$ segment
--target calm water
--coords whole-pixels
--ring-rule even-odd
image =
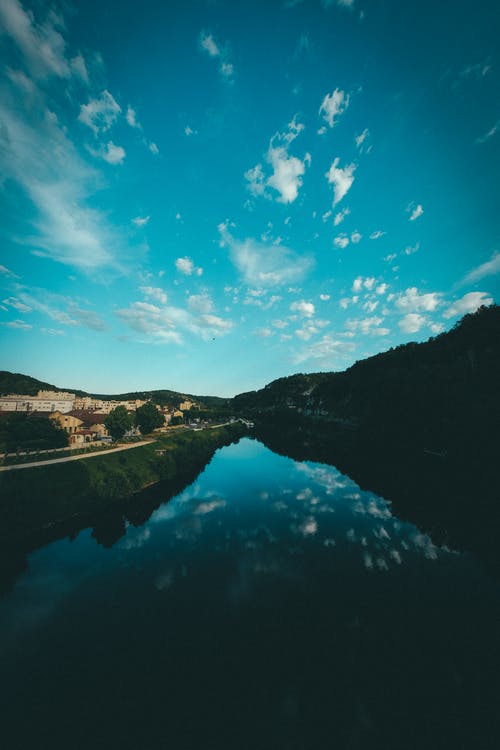
[[[389,502],[361,489],[331,466],[282,458],[255,441],[246,439],[220,451],[194,483],[169,503],[161,506],[141,528],[131,527],[110,550],[98,545],[88,529],[75,539],[54,543],[30,555],[29,567],[10,594],[0,602],[1,748],[18,748],[236,749],[381,748],[498,748],[500,588],[473,557],[436,545],[416,527],[393,516]]]

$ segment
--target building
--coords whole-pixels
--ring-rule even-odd
[[[138,408],[146,403],[146,401],[138,399],[126,400],[108,400],[98,399],[88,396],[76,397],[74,401],[73,409],[78,410],[82,410],[95,412],[103,414],[107,414],[119,406],[124,406],[129,411],[134,411]]]
[[[39,391],[36,397],[28,395],[16,395],[16,394],[0,397],[0,410],[5,411],[34,412],[56,412],[67,413],[72,410],[75,398],[75,394],[63,392]]]
[[[195,403],[190,401],[191,400],[186,400],[181,403],[180,402],[179,409],[182,411],[189,411],[194,405],[195,407]]]
[[[65,414],[59,411],[55,411],[48,414],[47,416],[54,421],[70,435],[74,434],[83,424],[83,420],[69,414]]]

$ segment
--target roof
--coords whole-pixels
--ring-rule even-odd
[[[83,421],[85,425],[89,425],[104,424],[104,420],[106,419],[107,414],[97,414],[91,411],[81,410],[73,410],[67,414]]]

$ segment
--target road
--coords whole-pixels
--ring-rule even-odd
[[[65,462],[87,459],[136,448],[156,441],[148,440],[135,443],[124,445],[120,447],[107,450],[98,451],[86,454],[46,460],[14,465],[0,467],[0,472],[5,471],[18,470],[30,468],[35,468],[41,466],[45,466],[53,464],[59,464]]]
[[[131,444],[123,445],[121,447],[72,456],[65,457],[46,460],[6,466],[0,467],[0,472],[24,469],[63,463],[64,462],[88,459],[139,447],[157,441],[153,440],[146,440]],[[222,424],[212,425],[201,429],[214,429],[231,424],[228,422]],[[245,421],[241,419],[237,421]],[[184,429],[190,429],[185,427]]]

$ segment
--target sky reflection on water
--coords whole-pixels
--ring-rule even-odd
[[[493,700],[491,681],[500,660],[494,637],[500,609],[498,587],[473,558],[434,544],[429,536],[394,516],[389,502],[361,489],[334,467],[280,457],[257,442],[247,439],[223,449],[190,487],[158,509],[142,527],[127,526],[126,533],[110,550],[98,545],[87,529],[74,540],[57,542],[31,554],[28,572],[19,579],[13,592],[0,605],[0,657],[9,685],[10,732],[17,718],[26,711],[31,721],[47,725],[52,747],[65,746],[54,708],[62,704],[73,722],[81,720],[81,709],[68,704],[68,694],[85,695],[85,715],[98,715],[106,747],[194,747],[209,726],[220,747],[232,746],[221,731],[220,705],[226,706],[224,730],[241,748],[259,740],[261,747],[291,747],[320,747],[326,732],[355,748],[366,741],[392,744],[399,722],[408,721],[420,743],[442,736],[467,736],[488,707],[485,701],[478,708],[470,703],[470,692]],[[131,699],[128,690],[134,697],[135,713],[117,730],[115,717]],[[91,731],[86,729],[73,747],[100,746]],[[145,713],[149,716],[145,737],[135,746],[131,740]],[[180,723],[188,700],[194,712],[190,733]],[[493,728],[475,734],[476,747],[487,747]],[[96,707],[105,694],[109,712],[104,719]],[[150,716],[151,706],[160,707],[168,722]],[[29,730],[24,729],[25,738],[19,747],[30,747]],[[458,710],[462,718],[449,730]]]

